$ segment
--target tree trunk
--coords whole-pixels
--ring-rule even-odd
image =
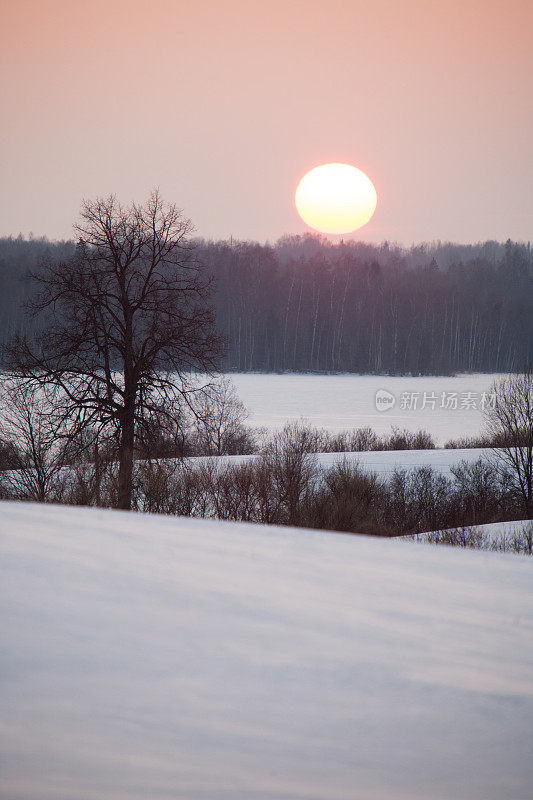
[[[133,466],[134,432],[134,405],[126,400],[121,428],[119,448],[119,464],[118,487],[117,508],[125,510],[131,510],[133,482],[132,478]]]
[[[135,414],[137,387],[133,372],[132,319],[128,309],[125,315],[126,321],[125,327],[126,353],[124,368],[124,403],[121,415],[121,425],[119,445],[119,467],[117,508],[130,511],[132,502],[132,494],[133,482],[132,478],[133,466],[133,455],[135,439]]]

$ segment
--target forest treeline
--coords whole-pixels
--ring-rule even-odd
[[[219,331],[226,337],[227,345],[222,368],[228,371],[296,371],[410,374],[447,374],[459,371],[505,372],[518,370],[533,360],[533,258],[528,244],[490,242],[474,245],[439,243],[402,248],[391,244],[373,245],[356,242],[332,243],[320,236],[285,236],[273,245],[230,241],[197,241],[198,255],[215,277],[213,299]],[[74,243],[9,237],[0,240],[0,344],[26,326],[22,306],[33,290],[31,275],[45,259],[65,259],[74,253]]]

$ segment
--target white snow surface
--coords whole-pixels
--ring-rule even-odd
[[[0,502],[0,574],[2,663],[0,725],[3,756],[0,797],[13,800],[422,800],[527,800],[533,780],[531,745],[533,710],[533,585],[530,561],[516,556],[457,550],[355,536],[110,511]]]
[[[368,426],[380,434],[390,433],[392,425],[414,431],[425,428],[435,437],[436,443],[442,445],[448,440],[479,434],[484,426],[480,408],[483,392],[488,393],[492,383],[504,376],[496,374],[463,374],[451,377],[400,377],[394,376],[341,374],[337,375],[230,373],[228,377],[235,383],[237,394],[250,413],[249,424],[264,427],[270,430],[280,428],[287,422],[303,418],[314,426],[326,428],[333,432]],[[396,405],[388,411],[376,411],[375,398],[376,392],[383,389],[391,392],[396,398]],[[403,393],[418,395],[413,400],[417,408],[401,409]],[[457,393],[457,408],[442,408],[444,392],[444,406],[452,393]],[[464,395],[471,392],[470,404]],[[435,394],[435,402],[430,397]]]
[[[451,477],[450,469],[463,461],[472,463],[481,458],[490,458],[491,451],[484,449],[443,449],[421,450],[381,451],[366,451],[358,453],[334,453],[318,454],[317,458],[320,466],[328,467],[339,461],[343,461],[345,455],[348,461],[357,462],[363,470],[385,476],[397,469],[413,469],[421,467],[430,467],[442,473],[448,477]]]
[[[326,469],[331,467],[338,463],[346,462],[358,465],[363,471],[372,472],[385,477],[389,475],[397,469],[405,469],[409,470],[424,467],[430,467],[442,473],[447,477],[451,477],[450,469],[463,461],[472,463],[481,458],[487,459],[491,457],[492,450],[480,448],[462,449],[436,449],[412,450],[346,452],[323,453],[314,454],[319,467]],[[257,456],[240,456],[231,456],[197,457],[186,459],[188,463],[192,464],[215,460],[221,466],[244,463],[256,459]]]
[[[476,532],[482,535],[484,540],[488,542],[496,542],[504,539],[508,541],[526,531],[533,523],[529,520],[517,520],[513,521],[509,521],[489,523],[471,526],[466,526],[463,530]],[[419,534],[414,534],[411,538],[416,541],[426,541],[433,533],[421,533]]]

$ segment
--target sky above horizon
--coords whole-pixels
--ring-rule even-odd
[[[533,233],[533,106],[533,0],[334,0],[324,1],[149,0],[0,0],[0,96],[3,112],[0,155],[0,235],[34,234],[57,238],[71,238],[82,200],[115,193],[125,203],[144,200],[155,186],[191,218],[200,237],[269,240],[310,230],[295,212],[294,193],[300,178],[315,165],[334,161],[350,163],[368,173],[378,192],[377,212],[366,226],[344,239],[401,242],[432,241],[529,240]]]

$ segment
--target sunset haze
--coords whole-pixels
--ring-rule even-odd
[[[2,125],[0,235],[24,233],[70,238],[82,199],[116,193],[123,201],[144,200],[154,186],[191,216],[200,237],[271,239],[308,230],[294,208],[294,192],[301,177],[318,163],[343,162],[357,166],[371,178],[379,195],[378,209],[370,222],[352,236],[374,241],[529,239],[532,231],[533,161],[531,146],[533,81],[531,40],[533,5],[529,0],[449,0],[445,2],[399,0],[308,2],[163,2],[119,1],[67,2],[63,0],[4,2],[1,13]]]

